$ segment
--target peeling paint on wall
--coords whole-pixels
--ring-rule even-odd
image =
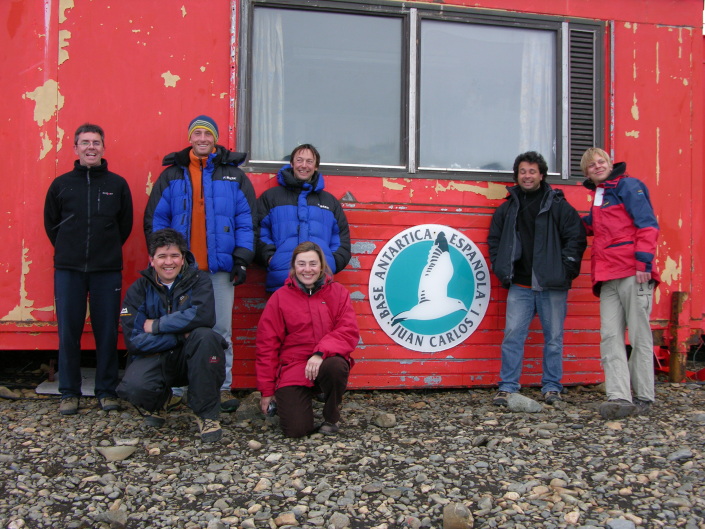
[[[66,21],[67,17],[65,11],[74,7],[74,0],[59,0],[59,22],[62,23]]]
[[[376,250],[376,246],[374,243],[366,241],[362,241],[358,242],[354,242],[351,246],[351,252],[354,254],[365,254],[369,255],[373,254]]]
[[[383,178],[382,182],[382,186],[388,189],[395,190],[401,190],[405,189],[406,186],[391,180],[395,180],[397,179]]]
[[[48,134],[45,130],[41,134],[42,147],[40,151],[39,159],[44,159],[47,154],[52,150],[53,146]]]
[[[26,277],[30,270],[31,261],[26,258],[29,250],[26,246],[23,238],[22,245],[22,271],[20,281],[20,290],[19,292],[20,300],[19,304],[6,315],[0,318],[1,321],[36,321],[32,315],[31,310],[37,310],[48,311],[53,310],[53,306],[39,309],[33,309],[34,301],[27,298],[26,283]]]
[[[656,127],[656,166],[655,170],[656,182],[657,187],[660,181],[660,159],[661,155],[660,150],[660,127]]]
[[[173,74],[169,71],[168,71],[164,73],[160,76],[164,79],[165,86],[168,87],[175,87],[177,82],[180,80],[180,76]]]
[[[634,120],[637,121],[639,120],[639,111],[636,94],[634,94],[633,97],[633,104],[631,108],[631,113]]]
[[[184,17],[185,19],[186,14],[187,14],[185,6],[182,6],[181,9],[182,17]]]
[[[34,91],[25,93],[22,97],[35,101],[34,120],[40,126],[49,121],[64,104],[64,98],[58,90],[58,84],[54,79],[49,79],[41,86],[37,87]]]
[[[58,152],[62,149],[63,143],[63,138],[65,133],[64,129],[61,128],[57,126],[56,131],[57,129],[57,152]]]
[[[450,181],[447,187],[443,187],[442,183],[438,181],[435,189],[437,193],[455,190],[465,192],[471,192],[483,196],[488,199],[504,199],[507,195],[507,184],[488,182],[487,187]]]
[[[638,138],[639,136],[639,131],[635,130],[631,130],[633,131],[627,131],[625,132],[625,136],[629,137]]]
[[[154,183],[152,180],[152,173],[150,172],[149,171],[146,183],[146,194],[148,198],[151,194],[151,193]]]
[[[71,37],[71,32],[67,30],[59,30],[59,55],[58,64],[60,65],[64,62],[69,59],[69,54],[67,48],[69,44],[68,39],[72,38]]]
[[[679,280],[681,276],[682,270],[682,256],[677,257],[679,260],[677,264],[670,256],[667,256],[665,264],[661,273],[661,281],[671,286],[673,282]]]

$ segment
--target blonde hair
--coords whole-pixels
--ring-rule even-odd
[[[581,158],[580,167],[584,175],[587,176],[587,171],[588,167],[593,160],[595,155],[599,156],[603,158],[612,166],[612,161],[610,156],[607,152],[600,148],[596,147],[591,147],[585,151]]]

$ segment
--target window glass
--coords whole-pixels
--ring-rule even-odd
[[[401,139],[402,121],[402,18],[272,8],[256,8],[254,14],[252,61],[251,108],[252,117],[250,159],[261,161],[283,161],[295,146],[304,143],[313,143],[322,154],[322,162],[336,164],[383,165],[400,166],[403,160]]]
[[[552,31],[425,20],[421,24],[420,57],[419,164],[421,168],[496,170],[511,170],[516,154],[535,149],[545,157],[550,171],[556,171],[556,34]]]

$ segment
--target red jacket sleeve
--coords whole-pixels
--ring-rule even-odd
[[[256,388],[265,397],[274,395],[279,366],[279,353],[284,340],[286,327],[283,315],[279,305],[278,290],[268,301],[258,323],[256,338]]]
[[[330,285],[335,287],[335,304],[336,310],[333,320],[333,326],[332,330],[320,339],[316,347],[316,351],[322,352],[324,358],[336,355],[343,356],[349,362],[352,368],[354,364],[351,354],[358,345],[360,336],[359,329],[349,293],[343,286],[337,283]]]

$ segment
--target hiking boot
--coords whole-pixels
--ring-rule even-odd
[[[319,432],[325,435],[332,436],[337,435],[339,428],[336,423],[324,422],[319,428]]]
[[[166,410],[162,409],[154,411],[149,411],[144,408],[138,408],[139,413],[144,417],[144,422],[148,425],[157,428],[161,428],[165,424],[166,420]]]
[[[116,397],[109,396],[105,397],[99,399],[99,405],[102,410],[107,412],[117,410],[120,408],[119,403]]]
[[[509,392],[503,391],[498,391],[494,397],[492,401],[492,404],[496,406],[508,406],[508,402]]]
[[[603,419],[611,420],[623,418],[632,415],[636,412],[637,408],[633,403],[623,399],[613,399],[602,403],[599,407],[599,412]]]
[[[202,442],[207,443],[211,443],[219,441],[222,437],[222,430],[218,420],[208,419],[196,417],[196,420],[199,427]]]
[[[221,412],[227,413],[231,413],[237,410],[240,404],[239,400],[233,396],[230,390],[221,390],[220,397],[220,408]]]
[[[559,401],[562,401],[562,398],[560,392],[556,391],[549,391],[544,394],[544,400],[546,404],[551,405],[552,405]]]
[[[634,404],[636,408],[634,415],[645,415],[649,414],[651,407],[652,403],[653,402],[639,399],[634,399],[633,405]]]
[[[182,395],[173,395],[173,393],[166,403],[165,406],[166,411],[169,412],[174,410],[181,406],[186,404],[186,397],[185,393]]]
[[[66,397],[61,399],[59,409],[60,415],[73,415],[77,413],[78,409],[79,401],[79,397]]]

